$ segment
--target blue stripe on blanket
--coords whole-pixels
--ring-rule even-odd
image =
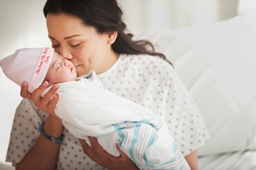
[[[128,121],[120,124],[116,124],[112,125],[117,129],[119,137],[123,140],[118,143],[118,144],[121,149],[127,154],[140,169],[144,169],[142,165],[141,164],[146,158],[144,154],[146,149],[151,146],[154,142],[157,131],[156,128],[152,127],[153,126],[152,122],[151,124],[146,124],[145,122],[147,121],[143,120],[142,122],[130,122]]]
[[[146,149],[150,147],[155,141],[158,129],[160,129],[160,125],[158,123],[155,119],[146,119],[138,122],[134,122],[128,121],[118,124],[113,124],[114,128],[116,129],[118,134],[121,139],[118,143],[119,146],[122,151],[127,154],[132,161],[142,170],[146,170],[149,169],[154,170],[158,169],[164,170],[164,169],[168,170],[172,169],[179,170],[184,170],[185,168],[183,164],[181,163],[182,159],[182,156],[178,149],[177,145],[174,141],[173,144],[172,150],[174,154],[173,158],[161,164],[157,164],[153,165],[148,162],[150,161],[148,161],[145,153]]]

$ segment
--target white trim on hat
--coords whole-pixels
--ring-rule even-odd
[[[53,48],[43,48],[34,71],[32,76],[30,85],[29,86],[29,91],[32,91],[37,88],[41,85],[46,75],[52,59],[52,57],[54,50]]]

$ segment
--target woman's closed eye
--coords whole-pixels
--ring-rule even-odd
[[[52,44],[52,48],[54,48],[54,49],[59,47],[61,45],[59,44],[54,44],[56,45]]]
[[[79,43],[77,44],[71,44],[69,45],[73,48],[77,47],[83,43]]]

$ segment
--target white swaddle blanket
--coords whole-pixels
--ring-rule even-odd
[[[172,169],[190,169],[187,163],[169,132],[167,127],[163,120],[149,110],[140,105],[126,99],[118,96],[96,85],[93,81],[83,78],[77,81],[61,83],[57,92],[59,96],[59,100],[56,106],[55,111],[56,115],[62,119],[63,124],[75,137],[86,140],[86,141],[90,146],[90,143],[87,136],[91,136],[96,137],[100,145],[109,153],[115,156],[119,156],[120,155],[116,148],[116,142],[119,146],[140,169],[159,169],[157,170]]]

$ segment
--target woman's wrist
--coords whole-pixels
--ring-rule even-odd
[[[41,122],[43,123],[39,125],[39,132],[40,132],[42,136],[51,141],[57,144],[63,144],[64,136],[63,134],[60,136],[56,138],[57,137],[53,137],[47,134],[44,130],[44,126],[45,122]]]
[[[53,138],[57,138],[59,137],[63,134],[63,130],[64,128],[62,122],[62,120],[60,118],[56,117],[48,116],[48,117],[45,122],[43,128],[44,132],[50,136],[55,137]]]

